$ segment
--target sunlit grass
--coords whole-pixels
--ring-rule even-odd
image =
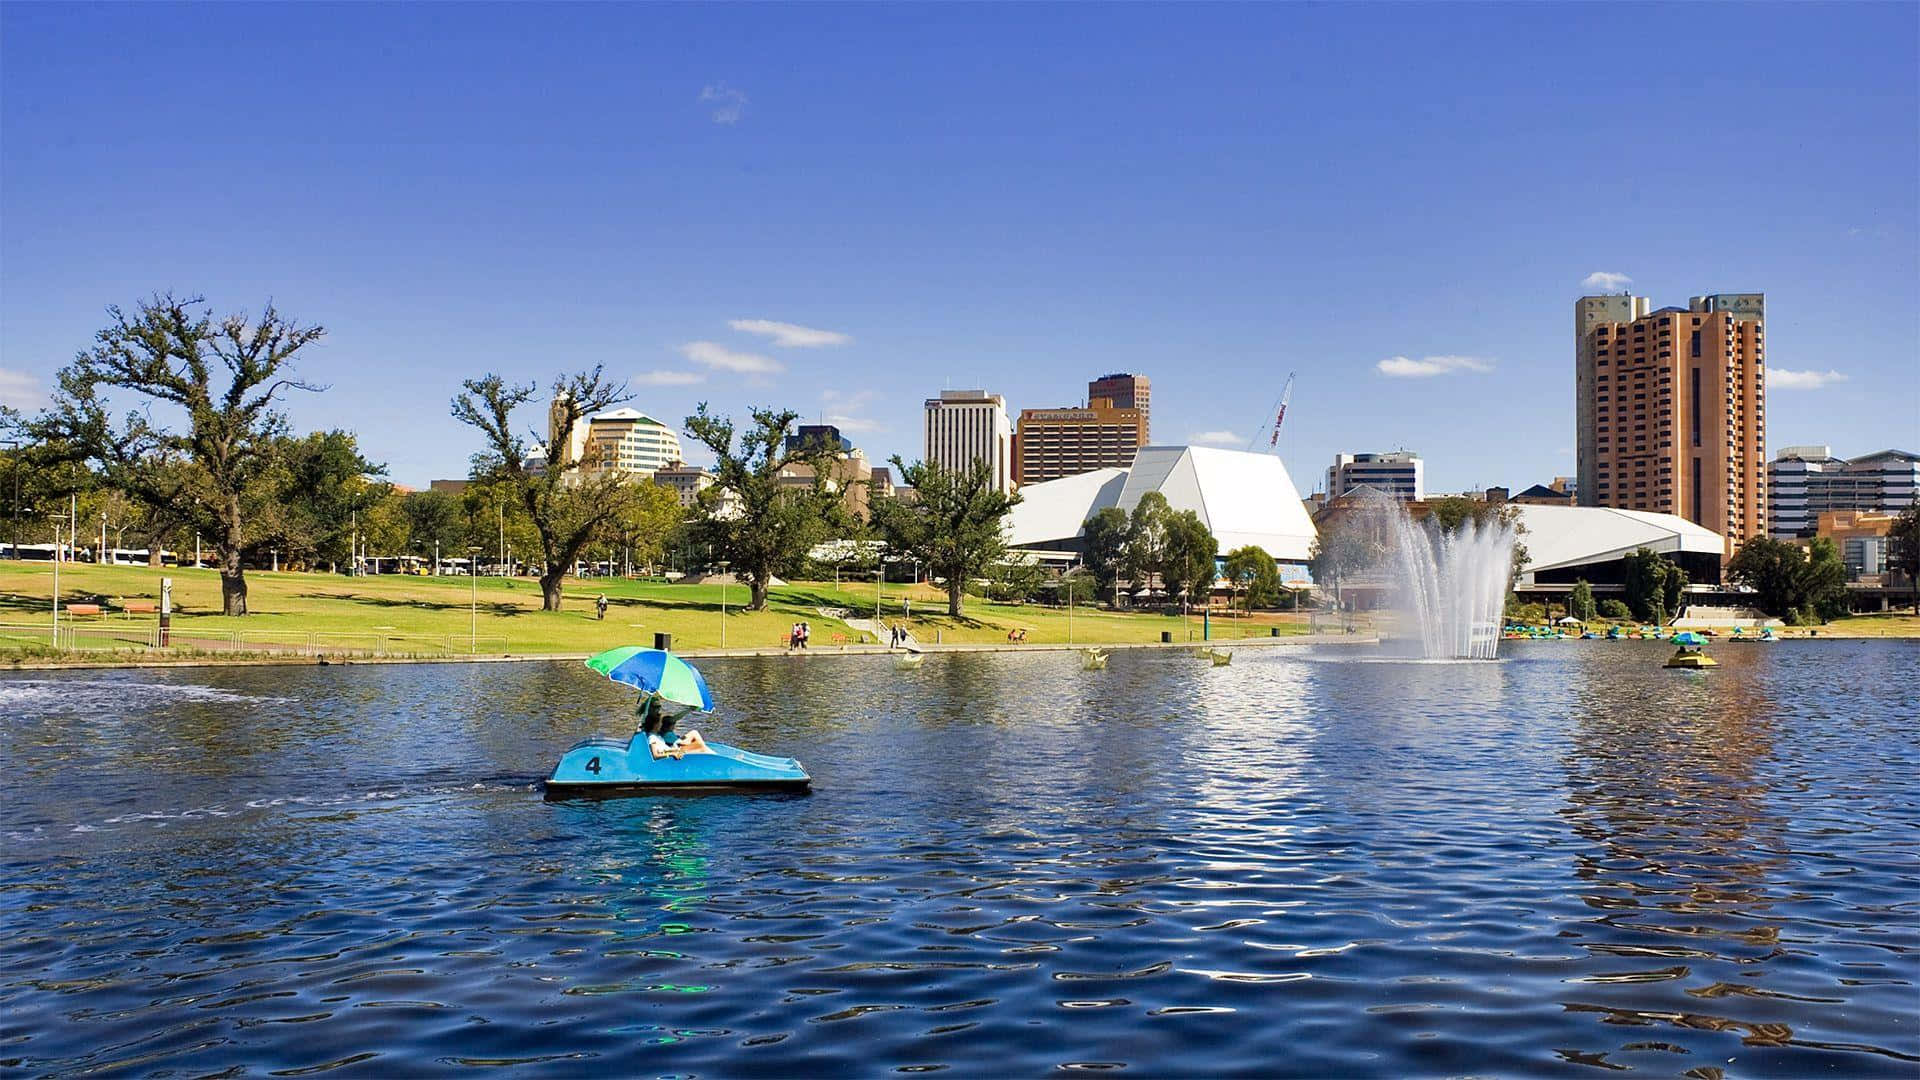
[[[629,643],[650,644],[656,631],[672,634],[676,650],[721,648],[724,599],[724,645],[729,648],[783,648],[790,625],[808,620],[814,648],[869,641],[829,612],[871,619],[877,594],[873,582],[804,582],[772,589],[767,611],[742,612],[750,594],[744,586],[680,585],[619,579],[568,579],[562,612],[541,612],[539,586],[529,579],[439,578],[392,575],[355,578],[320,573],[248,572],[250,615],[239,619],[220,615],[219,575],[212,570],[66,564],[60,570],[62,603],[155,601],[163,577],[173,578],[174,636],[182,644],[337,646],[425,654],[475,652],[486,654],[586,653]],[[904,602],[912,601],[908,627],[922,643],[1005,643],[1010,631],[1025,629],[1028,643],[1134,643],[1158,641],[1164,631],[1180,642],[1202,636],[1201,617],[1074,609],[991,603],[969,596],[964,619],[947,617],[944,593],[924,585],[886,584],[877,596],[887,622],[901,622]],[[0,561],[0,636],[0,648],[39,642],[50,623],[51,563]],[[1259,615],[1211,621],[1215,639],[1304,633],[1305,616]],[[76,627],[149,627],[153,615],[74,616]],[[593,599],[603,593],[610,601],[606,620],[595,619]]]

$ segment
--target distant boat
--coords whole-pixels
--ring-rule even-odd
[[[896,669],[911,670],[919,668],[925,659],[925,653],[910,652],[897,655],[895,662]]]
[[[1101,650],[1090,648],[1081,650],[1081,665],[1084,670],[1105,670],[1110,654]]]

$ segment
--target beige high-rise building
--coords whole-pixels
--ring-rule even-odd
[[[1130,468],[1140,447],[1147,444],[1145,414],[1141,409],[1110,407],[1103,398],[1089,408],[1027,409],[1020,413],[1014,446],[1015,474],[1019,485],[1033,484],[1110,467]]]
[[[1670,307],[1651,312],[1648,298],[1623,295],[1583,297],[1576,301],[1577,492],[1580,504],[1676,514],[1723,535],[1729,555],[1746,538],[1765,534],[1767,526],[1763,293],[1695,296],[1686,308]]]

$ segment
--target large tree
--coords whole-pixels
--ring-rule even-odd
[[[1669,616],[1678,614],[1689,578],[1681,567],[1650,549],[1643,547],[1624,557],[1623,591],[1626,604],[1637,619],[1663,624]]]
[[[1124,573],[1129,525],[1127,514],[1116,507],[1106,507],[1093,515],[1084,522],[1085,563],[1093,575],[1097,595],[1111,597],[1119,580]]]
[[[509,384],[498,373],[467,381],[451,405],[452,416],[482,432],[487,450],[476,457],[474,479],[496,487],[519,506],[537,534],[542,569],[539,578],[545,611],[561,610],[562,582],[588,543],[600,537],[623,512],[633,488],[633,478],[614,469],[600,469],[594,448],[575,458],[566,444],[573,430],[595,414],[629,398],[624,386],[607,380],[600,365],[592,370],[558,376],[552,384],[552,403],[549,413],[549,441],[561,444],[545,446],[545,466],[530,468],[528,444],[513,428],[512,412],[537,397],[538,384]]]
[[[1248,545],[1236,549],[1228,554],[1225,561],[1226,576],[1242,595],[1247,609],[1279,606],[1282,588],[1280,576],[1274,558],[1258,545]]]
[[[1129,516],[1124,572],[1132,587],[1151,589],[1155,579],[1161,572],[1167,540],[1167,524],[1172,512],[1166,497],[1155,490],[1142,495]]]
[[[897,454],[891,459],[915,494],[912,499],[882,498],[872,504],[872,524],[885,540],[891,553],[908,556],[928,566],[931,575],[945,579],[950,617],[964,615],[964,589],[967,582],[1003,559],[1005,552],[1004,518],[1021,496],[996,488],[988,462],[978,461],[963,469],[948,469],[924,460],[908,466]],[[1031,592],[1024,569],[1014,574],[1022,590]]]
[[[1170,595],[1184,595],[1187,603],[1196,602],[1206,604],[1206,596],[1216,576],[1217,541],[1195,511],[1186,510],[1169,513],[1165,523],[1165,544],[1162,550],[1159,571]]]
[[[402,505],[409,523],[409,533],[424,555],[441,559],[464,557],[467,543],[467,522],[460,498],[446,491],[426,490],[405,494]]]
[[[368,511],[393,491],[391,485],[381,480],[385,468],[368,460],[359,452],[356,434],[341,429],[281,439],[277,448],[279,483],[284,493],[262,522],[270,530],[272,542],[293,562],[341,564],[352,560],[355,525],[365,534]]]
[[[835,449],[816,439],[787,448],[787,433],[799,415],[790,410],[751,409],[752,427],[737,437],[733,420],[715,415],[704,401],[686,421],[686,430],[715,456],[715,483],[700,493],[693,525],[694,542],[710,547],[713,558],[724,560],[752,592],[748,610],[764,610],[770,583],[777,573],[791,573],[803,563],[810,550],[845,522],[842,497],[828,485]],[[790,465],[808,466],[794,472],[812,478],[809,484],[784,483],[781,473]]]
[[[54,403],[36,427],[41,438],[64,443],[98,468],[106,483],[160,512],[173,514],[211,542],[219,566],[224,614],[236,617],[248,613],[243,559],[263,539],[254,525],[277,497],[275,449],[286,423],[274,405],[283,391],[322,389],[291,377],[292,362],[300,350],[325,336],[323,327],[298,325],[269,304],[255,321],[239,313],[216,320],[201,298],[161,294],[141,303],[133,314],[109,307],[110,324],[96,335],[96,344],[59,373]],[[172,431],[147,408],[133,409],[116,422],[106,391],[121,389],[183,417],[186,430]]]

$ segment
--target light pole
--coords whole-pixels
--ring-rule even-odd
[[[52,620],[52,647],[57,651],[59,647],[59,639],[58,635],[59,617],[60,527],[60,518],[56,511],[48,511],[54,528],[53,549]]]
[[[477,634],[477,555],[480,548],[476,545],[470,545],[469,572],[471,588],[470,611],[470,655],[476,654]]]
[[[723,650],[726,646],[726,614],[728,594],[728,580],[726,576],[729,563],[723,559],[716,564],[721,572],[721,610],[720,633],[720,645]]]
[[[13,483],[12,528],[12,554],[15,559],[21,559],[20,545],[20,480],[21,464],[19,451],[22,444],[17,440],[6,440],[5,444],[10,448],[9,457],[9,470],[12,474]]]

